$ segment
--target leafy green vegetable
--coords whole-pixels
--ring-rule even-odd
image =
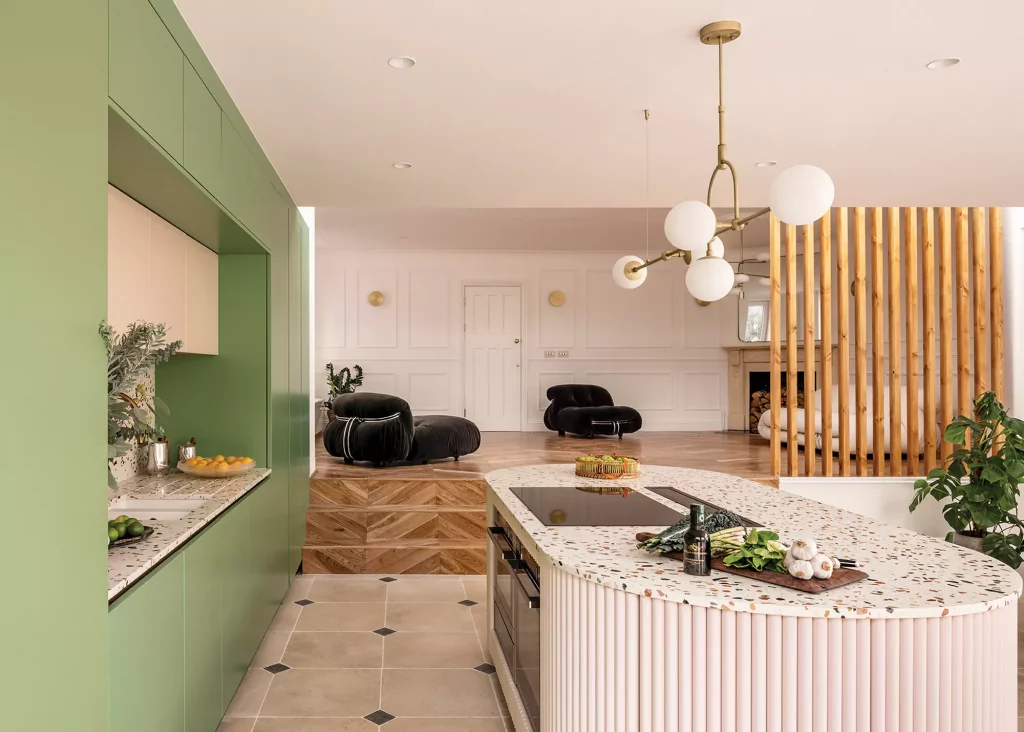
[[[683,551],[683,536],[688,529],[690,524],[689,517],[687,516],[658,534],[643,542],[637,543],[637,548],[656,553],[679,552]],[[725,509],[712,514],[705,519],[704,527],[711,536],[725,530],[743,526],[743,521],[735,514]]]
[[[780,536],[776,533],[765,529],[759,530],[753,529],[748,534],[745,542],[741,548],[724,558],[724,563],[731,567],[752,569],[756,571],[770,571],[780,573],[787,573],[784,563],[786,552],[778,540]]]

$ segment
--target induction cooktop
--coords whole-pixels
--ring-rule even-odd
[[[669,526],[679,521],[683,514],[645,495],[620,485],[581,488],[564,486],[554,487],[514,487],[510,489],[537,517],[545,526]]]

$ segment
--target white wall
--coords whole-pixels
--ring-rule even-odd
[[[338,367],[359,363],[365,370],[364,390],[393,393],[407,399],[416,413],[462,414],[464,402],[462,375],[463,287],[468,284],[522,284],[526,315],[523,337],[523,423],[528,430],[542,430],[547,387],[559,383],[597,383],[609,389],[617,403],[632,405],[643,413],[646,430],[721,430],[727,413],[726,354],[720,347],[723,317],[735,318],[735,298],[700,309],[684,289],[685,266],[675,262],[652,268],[644,287],[626,292],[613,285],[610,270],[619,252],[351,251],[323,248],[317,252],[315,276],[316,393],[322,400],[326,391],[322,374],[327,361]],[[557,289],[566,293],[566,304],[559,309],[547,304],[548,293]],[[385,294],[384,306],[371,308],[365,296],[375,289]],[[544,358],[544,351],[568,351],[567,358]]]
[[[308,332],[309,352],[310,384],[316,385],[319,375],[315,349],[316,315],[313,305],[316,296],[315,291],[315,211],[315,207],[298,207],[298,211],[308,226],[309,232],[309,277],[308,290],[310,301],[309,334]],[[317,421],[318,415],[317,401],[314,394],[310,394],[310,438],[309,467],[311,476],[316,469],[316,442],[315,437],[318,427]],[[311,390],[316,388],[312,385]]]

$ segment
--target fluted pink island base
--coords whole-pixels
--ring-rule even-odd
[[[542,732],[999,732],[1017,729],[1017,602],[983,612],[916,619],[860,619],[792,617],[707,608],[635,595],[591,582],[549,564],[543,568],[542,679]]]

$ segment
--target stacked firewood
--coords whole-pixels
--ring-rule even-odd
[[[753,393],[751,397],[750,410],[750,431],[755,432],[760,418],[762,414],[770,409],[771,403],[771,398],[770,393],[766,390],[760,390]],[[787,408],[788,404],[787,398],[788,394],[786,387],[782,387],[780,405],[782,409]],[[797,391],[797,408],[803,408],[804,404],[804,395],[802,391]]]

